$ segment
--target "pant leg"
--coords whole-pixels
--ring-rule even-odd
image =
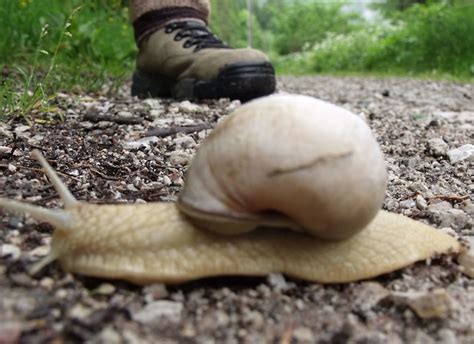
[[[210,10],[210,0],[130,0],[130,11],[131,21],[133,22],[144,14],[151,11],[161,10],[167,8],[185,7],[192,8],[202,13],[206,17],[206,21],[209,16]]]

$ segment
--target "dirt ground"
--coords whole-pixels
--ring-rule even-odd
[[[474,343],[474,281],[462,273],[456,259],[449,257],[436,258],[369,281],[340,285],[320,285],[293,280],[276,274],[260,278],[215,278],[174,286],[155,285],[139,287],[120,281],[110,281],[67,274],[56,264],[52,264],[33,277],[26,270],[48,251],[52,228],[29,217],[0,213],[0,343],[196,343]],[[217,121],[239,106],[239,102],[224,100],[200,103],[133,99],[125,87],[113,97],[61,94],[50,113],[37,113],[32,127],[18,121],[0,125],[0,197],[13,198],[48,207],[60,207],[57,194],[29,154],[33,148],[41,149],[78,200],[99,203],[173,201],[183,185],[185,170],[198,145],[210,132]],[[373,129],[386,157],[389,174],[389,183],[384,208],[419,220],[466,240],[473,238],[474,190],[474,85],[422,80],[312,77],[294,78],[285,77],[279,80],[280,92],[307,94],[338,104],[362,116]]]

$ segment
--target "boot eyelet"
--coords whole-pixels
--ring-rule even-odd
[[[175,41],[179,41],[182,40],[183,36],[182,38],[182,35],[179,33],[178,32],[174,38]]]

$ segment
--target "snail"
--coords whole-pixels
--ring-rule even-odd
[[[241,275],[256,276],[279,272],[295,278],[322,283],[339,283],[371,278],[409,265],[437,254],[459,252],[460,244],[452,237],[429,226],[400,215],[381,210],[386,186],[386,171],[383,155],[369,128],[362,119],[347,110],[311,97],[291,95],[275,95],[248,102],[224,119],[200,146],[187,172],[186,183],[176,203],[157,202],[144,204],[96,205],[77,201],[40,153],[34,150],[33,156],[39,161],[64,203],[64,209],[49,209],[0,198],[0,208],[27,213],[54,226],[50,253],[32,268],[32,274],[57,259],[65,271],[97,277],[126,280],[140,285],[156,282],[179,283],[200,278],[222,275]]]

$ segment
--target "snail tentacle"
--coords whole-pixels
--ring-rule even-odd
[[[53,186],[58,193],[60,197],[64,204],[64,207],[67,208],[71,207],[77,204],[78,202],[67,187],[61,180],[58,175],[54,170],[49,164],[39,150],[33,150],[32,155],[40,164],[44,170],[46,175],[50,180]]]

